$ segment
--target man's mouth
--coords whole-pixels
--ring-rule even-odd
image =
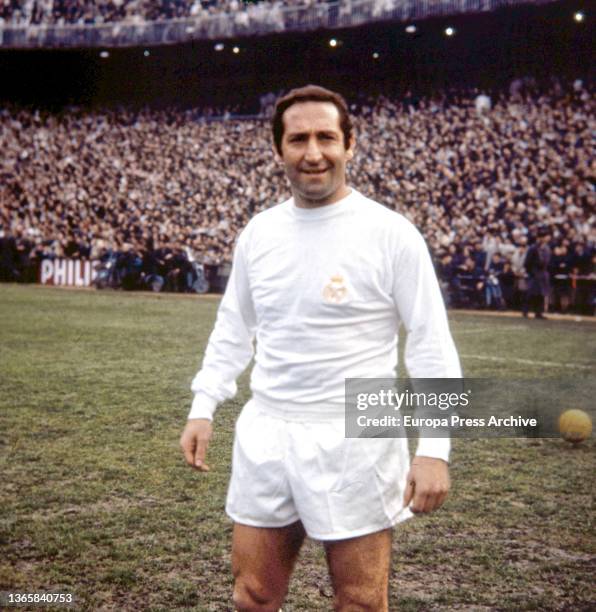
[[[321,169],[305,169],[301,170],[302,173],[310,175],[320,175],[324,173],[329,169],[327,168],[323,168]]]

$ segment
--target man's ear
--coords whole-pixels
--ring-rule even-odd
[[[280,164],[283,163],[283,160],[275,145],[275,143],[272,148],[275,161]]]
[[[355,150],[356,145],[356,141],[354,136],[352,135],[349,146],[346,152],[347,158],[349,161],[353,158]]]

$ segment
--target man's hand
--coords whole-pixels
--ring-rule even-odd
[[[186,460],[188,464],[199,471],[206,472],[210,470],[209,466],[205,462],[206,453],[212,434],[212,425],[210,420],[206,419],[189,419],[179,441]]]
[[[450,486],[450,481],[447,463],[441,459],[421,456],[416,456],[413,460],[406,480],[406,492],[404,498],[404,507],[408,507],[411,503],[410,509],[415,513],[427,513],[439,508],[446,499]]]

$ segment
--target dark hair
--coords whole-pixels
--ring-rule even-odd
[[[340,127],[343,133],[344,139],[344,148],[349,149],[353,128],[345,99],[340,94],[316,85],[306,85],[306,86],[292,90],[288,93],[277,100],[272,120],[272,125],[273,137],[276,150],[281,156],[281,145],[284,131],[283,118],[284,112],[292,105],[297,103],[313,101],[320,102],[329,102],[335,105],[338,110],[340,117]]]

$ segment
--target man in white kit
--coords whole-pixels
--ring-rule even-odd
[[[323,541],[335,594],[335,610],[387,611],[392,526],[416,513],[426,513],[441,507],[449,488],[448,462],[449,439],[419,439],[416,455],[410,465],[406,439],[352,439],[344,437],[345,378],[395,378],[397,359],[397,331],[402,322],[408,332],[404,361],[412,378],[458,378],[461,372],[431,260],[421,235],[404,217],[364,197],[346,184],[346,165],[354,156],[355,138],[345,102],[337,93],[312,85],[291,91],[277,102],[273,123],[274,151],[284,167],[291,186],[292,198],[255,216],[238,237],[232,271],[205,354],[202,367],[193,381],[194,401],[180,442],[187,462],[199,471],[208,471],[206,452],[212,431],[211,422],[216,405],[236,393],[236,378],[256,356],[251,378],[252,397],[238,418],[226,511],[233,520],[232,567],[235,580],[233,598],[237,611],[278,611],[285,597],[290,576],[305,535]]]

